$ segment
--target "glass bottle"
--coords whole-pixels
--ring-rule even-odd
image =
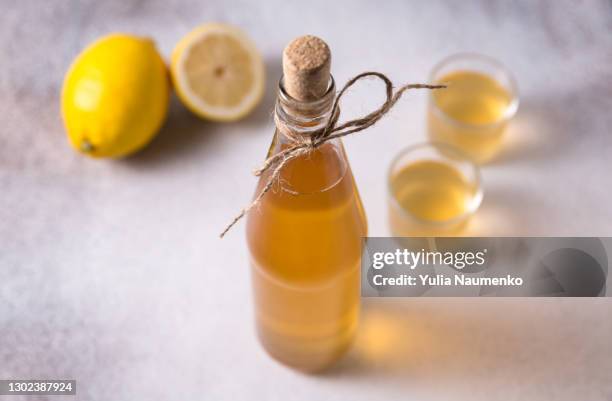
[[[271,356],[285,364],[303,371],[318,371],[332,364],[349,348],[357,326],[360,302],[360,274],[361,238],[367,236],[367,225],[362,205],[341,140],[337,139],[325,143],[304,156],[289,161],[280,174],[280,179],[249,214],[247,224],[247,240],[251,258],[256,324],[260,342]],[[307,136],[323,128],[330,116],[335,93],[334,80],[330,77],[327,90],[321,98],[313,101],[298,101],[288,94],[281,78],[275,111],[277,119],[293,132]],[[268,157],[292,145],[291,139],[277,129],[269,151]],[[256,194],[263,188],[271,173],[268,169],[260,178]]]

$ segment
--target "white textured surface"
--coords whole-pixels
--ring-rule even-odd
[[[262,158],[270,141],[270,114],[283,46],[295,36],[310,32],[326,39],[334,52],[333,70],[339,83],[364,70],[382,70],[399,82],[425,80],[433,63],[453,52],[473,50],[499,58],[514,72],[520,85],[522,103],[503,156],[484,169],[486,199],[469,232],[478,235],[612,235],[612,131],[612,4],[602,1],[441,2],[235,1],[1,1],[0,31],[0,378],[77,378],[80,400],[342,400],[405,399],[612,400],[612,303],[608,299],[490,300],[415,299],[369,302],[364,307],[364,332],[353,353],[335,370],[324,376],[304,376],[279,366],[260,350],[252,329],[248,263],[241,224],[223,241],[216,239],[220,229],[251,196],[255,181],[248,173]],[[266,55],[270,81],[265,102],[253,116],[238,124],[222,125],[200,122],[176,105],[161,135],[141,154],[123,161],[97,161],[76,155],[67,145],[59,116],[58,92],[65,69],[81,48],[103,33],[124,31],[153,36],[166,58],[179,38],[198,23],[223,20],[243,27]],[[368,215],[372,235],[386,235],[385,168],[399,148],[424,139],[425,94],[411,93],[376,127],[345,142]],[[380,98],[377,87],[365,85],[344,102],[347,114],[364,112]],[[385,345],[376,356],[368,350],[368,325],[387,326]]]

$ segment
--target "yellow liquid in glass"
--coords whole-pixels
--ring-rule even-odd
[[[466,221],[459,219],[468,211],[477,193],[477,188],[467,180],[461,172],[452,166],[442,162],[425,160],[407,165],[391,177],[390,186],[392,196],[390,209],[390,222],[393,233],[398,236],[431,236],[451,234],[459,230]]]
[[[431,95],[434,104],[430,106],[429,115],[429,135],[432,140],[450,144],[460,149],[478,163],[490,160],[498,151],[501,146],[503,133],[508,123],[504,118],[512,102],[512,94],[493,78],[483,73],[468,71],[455,71],[440,78],[438,82],[449,86],[445,89],[433,91]]]
[[[268,352],[276,359],[290,366],[306,371],[321,370],[336,361],[348,348],[353,338],[358,320],[360,296],[360,273],[361,239],[367,232],[365,216],[343,148],[327,142],[308,155],[289,162],[280,175],[285,189],[278,188],[266,194],[258,207],[248,215],[247,237],[252,259],[252,274],[255,302],[256,321],[260,340]],[[260,181],[258,192],[267,180],[265,175]]]

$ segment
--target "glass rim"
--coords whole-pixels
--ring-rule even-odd
[[[458,60],[462,60],[477,59],[495,68],[502,73],[507,80],[511,96],[511,101],[502,115],[496,120],[490,123],[482,124],[465,123],[454,118],[443,111],[435,102],[433,91],[430,91],[429,98],[429,105],[436,115],[453,125],[471,130],[486,130],[503,124],[507,122],[516,115],[520,103],[518,85],[516,80],[513,75],[501,62],[494,58],[483,54],[472,52],[462,52],[448,56],[435,64],[430,73],[428,79],[431,84],[437,84],[436,76],[440,70],[449,64]]]
[[[463,222],[478,210],[482,202],[484,195],[482,184],[482,178],[479,166],[460,150],[453,146],[445,143],[435,142],[424,142],[410,145],[402,149],[398,153],[392,160],[387,171],[387,194],[390,199],[392,204],[402,215],[423,225],[443,227]],[[474,176],[475,192],[474,196],[468,208],[462,213],[452,218],[438,221],[425,219],[415,215],[401,206],[393,192],[392,185],[393,170],[402,158],[406,155],[422,149],[428,148],[438,151],[441,149],[457,157],[460,162],[467,163]],[[444,157],[443,153],[439,152],[443,157],[442,162],[448,163],[449,157]]]

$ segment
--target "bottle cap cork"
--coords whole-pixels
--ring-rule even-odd
[[[320,38],[310,35],[305,35],[295,39],[287,45],[283,52],[283,63],[284,85],[285,91],[293,98],[302,101],[313,101],[321,98],[327,92],[330,77],[331,59],[331,53],[327,44]]]

